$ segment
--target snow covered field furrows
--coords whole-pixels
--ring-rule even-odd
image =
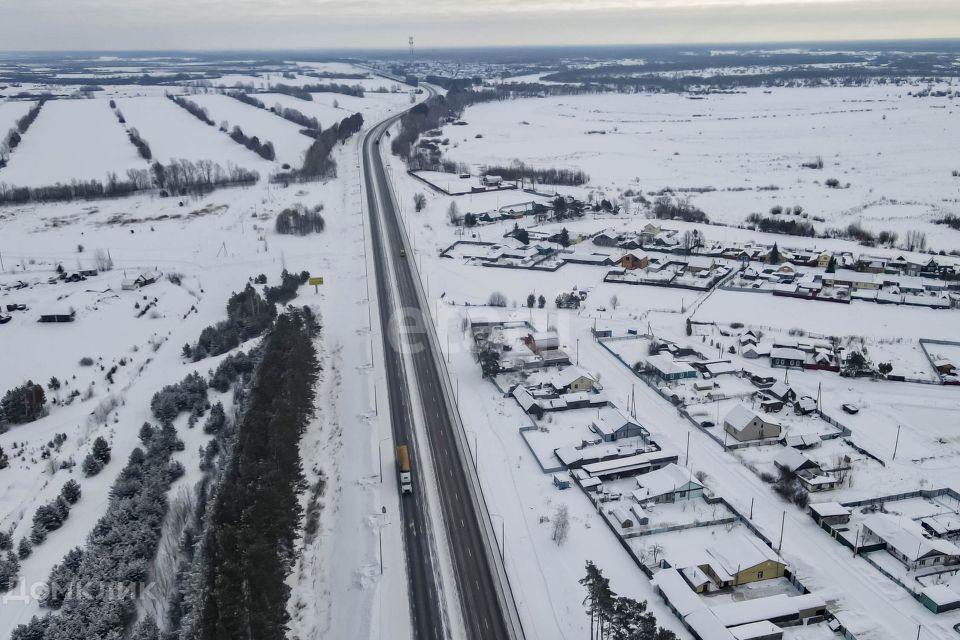
[[[183,344],[195,342],[203,328],[224,319],[227,298],[261,272],[275,285],[283,268],[324,276],[326,284],[318,290],[304,286],[294,304],[312,306],[323,324],[319,348],[322,370],[316,417],[304,434],[302,454],[307,484],[323,483],[319,532],[304,547],[291,578],[291,638],[374,638],[385,628],[402,638],[409,623],[397,501],[389,454],[384,453],[385,483],[378,481],[377,443],[390,426],[374,413],[373,386],[381,371],[371,368],[371,341],[364,261],[356,137],[337,150],[340,178],[283,189],[269,185],[219,190],[208,196],[164,199],[145,195],[118,200],[9,207],[0,210],[0,255],[5,269],[0,274],[0,305],[24,304],[0,330],[0,389],[8,389],[29,379],[44,385],[55,375],[63,385],[47,397],[65,400],[75,388],[82,394],[66,406],[52,405],[48,416],[0,434],[0,446],[11,456],[10,468],[0,471],[0,529],[12,529],[16,541],[28,532],[35,508],[56,495],[67,478],[79,481],[84,494],[70,518],[25,560],[20,574],[25,590],[43,582],[68,549],[81,544],[104,510],[111,485],[137,441],[140,425],[149,420],[151,395],[195,370],[204,375],[217,366],[221,356],[187,364],[180,353]],[[293,203],[324,204],[325,233],[301,237],[277,235],[273,216]],[[198,480],[199,451],[210,438],[198,427],[189,430],[184,416],[175,424],[187,447],[178,457],[188,472],[171,490],[173,497]],[[0,637],[7,638],[15,626],[43,613],[35,600],[14,591],[0,599]],[[84,478],[80,469],[58,469],[59,461],[84,458],[98,435],[110,440],[114,459],[95,478]],[[58,263],[68,272],[94,267],[96,250],[106,252],[116,266],[80,282],[47,284]],[[162,272],[159,282],[135,291],[122,290],[121,281],[148,269]],[[77,313],[73,323],[38,324],[40,312],[72,309]],[[40,448],[60,432],[68,438],[50,460],[40,459]],[[119,403],[101,425],[90,414],[111,397]],[[381,577],[378,540],[381,534],[386,557]],[[63,102],[97,105],[113,118],[105,102]],[[147,610],[162,611],[162,603],[150,602]],[[84,356],[93,359],[91,367],[79,364]],[[180,285],[168,280],[167,275],[181,276]],[[240,153],[248,152],[219,134]],[[22,281],[27,287],[7,290]],[[115,365],[112,383],[106,376]]]
[[[137,130],[150,146],[154,159],[165,164],[174,159],[186,159],[191,161],[212,160],[225,168],[230,164],[257,171],[264,177],[275,169],[275,164],[262,158],[257,154],[242,147],[214,127],[208,126],[165,97],[118,98],[117,104],[127,121],[128,126]]]
[[[464,116],[467,126],[444,126],[444,136],[451,138],[446,157],[476,166],[509,164],[517,158],[532,166],[582,169],[591,176],[589,187],[610,198],[627,189],[641,192],[714,188],[708,193],[683,193],[715,221],[737,225],[753,212],[766,214],[772,206],[802,206],[808,215],[826,219],[813,224],[820,230],[861,222],[866,229],[898,231],[902,238],[907,229],[923,229],[938,249],[960,244],[958,233],[929,223],[944,212],[960,212],[960,178],[953,176],[952,140],[960,134],[956,106],[946,98],[916,98],[907,94],[927,85],[857,88],[799,88],[747,89],[735,94],[692,96],[667,94],[569,96],[488,103],[470,107]],[[800,165],[820,158],[824,169],[804,169]],[[829,189],[824,182],[834,177],[842,188]]]
[[[135,148],[129,141],[123,126],[110,108],[107,99],[85,100],[53,100],[47,102],[13,154],[7,167],[0,171],[0,181],[17,186],[42,186],[81,180],[95,179],[105,181],[108,173],[115,173],[123,179],[127,169],[146,169],[146,161],[140,158]]]
[[[207,109],[211,119],[219,125],[223,121],[228,122],[228,132],[235,126],[239,126],[248,137],[257,136],[262,143],[272,142],[275,149],[277,163],[298,167],[302,164],[303,154],[314,140],[300,133],[301,127],[266,110],[248,105],[226,95],[209,94],[203,95],[187,96],[193,101]]]

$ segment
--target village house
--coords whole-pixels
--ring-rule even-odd
[[[626,438],[634,437],[649,438],[649,431],[633,419],[614,407],[606,407],[598,410],[598,417],[594,419],[591,425],[591,430],[602,437],[604,441],[610,442]]]
[[[644,269],[649,268],[649,258],[645,253],[628,252],[620,259],[620,266],[627,270]]]
[[[696,562],[699,569],[709,576],[717,588],[723,588],[783,577],[786,566],[772,549],[756,538],[742,534],[721,537],[714,545],[706,549],[706,554],[700,557]]]
[[[774,464],[782,470],[796,477],[808,492],[816,492],[834,489],[841,483],[838,479],[824,472],[818,463],[811,459],[801,452],[791,447],[785,447],[774,456]]]
[[[803,368],[806,357],[803,351],[795,348],[785,347],[776,347],[770,350],[770,356],[771,366],[782,368]]]
[[[689,363],[675,360],[672,356],[664,354],[656,354],[658,355],[649,356],[646,361],[647,367],[651,369],[660,379],[667,382],[692,378],[696,378],[697,372]]]
[[[924,537],[921,525],[908,517],[891,515],[886,513],[872,513],[863,520],[861,545],[866,546],[881,542],[890,554],[911,570],[926,567],[957,564],[960,560],[960,548],[949,541]]]
[[[633,498],[638,504],[653,503],[672,503],[699,498],[702,498],[704,486],[694,478],[690,470],[682,468],[675,464],[669,464],[659,469],[637,477],[638,488],[632,494]]]
[[[782,429],[780,423],[757,414],[743,404],[738,404],[724,417],[724,430],[740,442],[745,442],[780,437]]]

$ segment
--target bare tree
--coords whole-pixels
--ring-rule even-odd
[[[425,208],[427,201],[425,195],[419,192],[414,195],[413,200],[416,212],[420,212]]]
[[[507,298],[502,292],[496,291],[491,293],[487,303],[491,306],[498,307],[507,307]]]
[[[113,261],[108,252],[102,249],[97,249],[94,254],[93,260],[96,267],[100,271],[110,271],[113,267]]]
[[[614,311],[616,311],[619,305],[619,300],[617,296],[613,295],[610,299],[609,303],[611,307]]]
[[[563,545],[567,537],[569,528],[569,518],[568,509],[565,504],[560,504],[556,509],[553,520],[553,525],[554,523],[552,538],[558,546]]]
[[[449,220],[451,224],[456,225],[460,225],[460,216],[458,207],[455,201],[451,203],[447,211]]]

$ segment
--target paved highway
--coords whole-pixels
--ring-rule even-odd
[[[437,356],[443,357],[430,334],[416,328],[432,322],[422,310],[425,305],[418,290],[415,256],[404,243],[404,235],[377,141],[390,144],[384,132],[400,118],[395,116],[370,129],[363,142],[364,187],[366,192],[381,323],[392,430],[395,444],[409,444],[412,456],[414,494],[401,497],[401,506],[414,635],[417,640],[465,636],[473,640],[516,640],[523,635],[502,566],[497,566],[496,542],[482,530],[485,524],[476,495],[477,484],[468,460],[464,460],[463,441],[457,441],[455,409],[451,407]],[[439,591],[438,567],[420,465],[424,445],[430,450],[444,522],[432,524],[437,531],[445,529],[457,583],[465,629],[450,629]],[[396,335],[388,335],[393,329],[391,319],[398,308],[404,309],[407,349],[403,350]],[[417,442],[412,406],[419,405],[425,425],[427,443]],[[404,362],[414,374],[415,381],[408,380]],[[410,257],[400,257],[403,249]]]

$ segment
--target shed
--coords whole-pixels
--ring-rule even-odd
[[[771,622],[767,621],[759,621],[730,628],[729,630],[736,640],[781,640],[783,637],[783,630],[779,627]]]
[[[919,601],[933,613],[938,614],[960,608],[960,595],[944,585],[939,584],[926,587],[920,593]]]
[[[65,310],[53,311],[42,313],[39,318],[39,322],[44,323],[58,323],[73,322],[75,319],[75,311],[71,309],[69,310]]]
[[[562,490],[570,488],[570,479],[556,474],[553,477],[553,482],[554,486]]]
[[[832,501],[831,502],[815,503],[809,505],[808,510],[811,516],[820,526],[826,525],[845,524],[849,522],[851,513],[850,509],[836,502]]]

